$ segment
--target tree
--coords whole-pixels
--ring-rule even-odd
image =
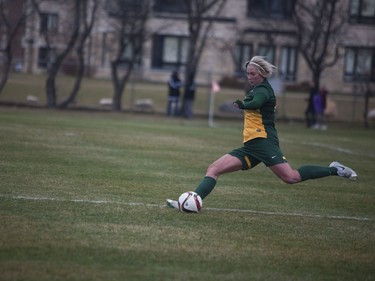
[[[76,51],[78,59],[78,68],[76,77],[75,82],[73,88],[69,97],[62,102],[58,107],[63,109],[68,107],[68,105],[74,102],[80,88],[81,81],[83,77],[85,69],[85,55],[84,57],[85,44],[91,33],[92,29],[94,25],[97,9],[99,4],[99,0],[82,0],[80,4],[81,4],[81,8],[79,10],[81,14],[80,16],[81,22],[81,29],[79,36],[78,42],[76,47]]]
[[[356,72],[353,80],[354,92],[355,95],[363,96],[364,100],[364,106],[363,117],[364,127],[369,129],[369,122],[368,117],[370,101],[370,98],[375,95],[375,89],[374,85],[373,80],[374,75],[372,67],[372,63],[368,56],[358,56],[357,59],[355,71]],[[353,108],[355,106],[353,103]]]
[[[1,93],[7,82],[12,64],[14,48],[14,46],[17,36],[20,36],[20,32],[24,25],[27,18],[31,14],[31,10],[27,8],[27,2],[24,0],[0,0],[0,40],[5,40],[3,45],[4,47],[0,49],[0,51],[3,55],[3,64],[1,69],[0,88],[0,93]],[[3,30],[4,34],[2,34],[1,30]],[[0,48],[2,45],[0,43]]]
[[[187,12],[187,19],[189,36],[188,45],[187,62],[184,77],[185,84],[184,87],[184,95],[183,104],[188,94],[190,85],[194,83],[198,65],[208,37],[208,35],[213,25],[215,19],[221,12],[227,0],[184,0]]]
[[[361,90],[361,91],[364,95],[365,103],[363,115],[363,119],[364,125],[365,128],[369,128],[369,122],[368,118],[369,108],[370,97],[373,97],[375,94],[374,84],[372,83],[370,79],[367,80],[360,84]]]
[[[346,7],[344,1],[336,0],[315,0],[311,1],[295,0],[295,10],[293,18],[297,32],[297,41],[299,51],[305,60],[312,73],[312,78],[315,88],[320,89],[320,78],[323,71],[329,67],[333,66],[337,62],[341,55],[339,51],[340,50],[339,41],[341,35],[347,21]]]
[[[149,18],[151,7],[151,0],[142,0],[138,1],[128,0],[111,0],[106,3],[106,10],[114,29],[115,51],[115,55],[111,62],[111,74],[114,91],[112,109],[114,111],[121,111],[123,92],[132,72],[134,68],[140,61],[144,43],[147,39],[146,23]]]
[[[61,29],[65,29],[63,33],[56,33],[56,30],[41,30],[46,45],[46,49],[51,52],[53,45],[65,45],[61,49],[57,50],[55,56],[47,65],[46,95],[47,99],[47,107],[52,108],[56,108],[57,103],[56,78],[64,60],[73,48],[78,38],[80,29],[82,1],[85,0],[70,0],[61,2],[60,7],[66,9],[66,15],[73,15],[67,17],[68,21],[65,26],[61,26]],[[39,16],[40,20],[45,16],[41,10],[36,0],[31,0],[34,8]],[[64,41],[67,44],[60,44]]]

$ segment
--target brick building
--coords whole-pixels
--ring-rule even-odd
[[[242,72],[243,63],[254,55],[263,55],[280,68],[278,74],[281,80],[288,84],[296,84],[311,80],[312,75],[305,61],[296,48],[296,31],[290,19],[294,6],[294,0],[270,0],[266,1],[244,0],[228,0],[220,15],[213,15],[215,20],[198,68],[197,82],[206,83],[208,74],[219,80],[223,77],[236,77]],[[327,87],[329,91],[351,92],[353,79],[364,73],[370,74],[371,80],[375,82],[375,0],[343,0],[347,18],[344,35],[340,39],[339,43],[341,56],[337,63],[323,72],[321,83]],[[182,8],[181,0],[170,1],[166,0],[154,0],[151,16],[147,25],[150,38],[144,44],[143,52],[136,71],[142,79],[154,81],[166,81],[172,69],[183,70],[186,60],[187,40],[188,34],[186,16]],[[66,43],[65,34],[70,27],[66,21],[70,13],[65,1],[43,1],[40,7],[41,17],[34,16],[29,17],[20,43],[22,52],[22,68],[24,72],[39,73],[45,71],[48,62],[54,59],[54,53]],[[115,51],[112,44],[113,29],[102,6],[99,12],[92,34],[86,48],[86,61],[95,77],[110,77],[110,63]],[[54,41],[53,48],[46,48],[46,43],[41,35],[44,32],[49,32],[59,39]],[[72,53],[68,58],[69,63],[74,64],[74,56]]]

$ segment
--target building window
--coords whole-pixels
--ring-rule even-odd
[[[186,65],[188,49],[188,38],[180,36],[171,36],[155,35],[153,39],[153,52],[152,67],[156,68],[167,69],[177,69],[182,66]]]
[[[297,49],[294,47],[283,47],[282,46],[280,55],[279,74],[280,78],[284,81],[295,81],[296,79],[296,68],[297,62],[296,64],[297,56]]]
[[[177,13],[187,13],[186,2],[185,0],[155,0],[154,3],[153,10],[156,12]]]
[[[58,27],[58,16],[59,15],[55,14],[42,13],[40,19],[41,19],[40,24],[40,32],[42,33],[54,31],[57,31]]]
[[[257,53],[256,55],[265,57],[267,61],[273,64],[275,64],[275,46],[269,45],[260,45],[259,44]]]
[[[141,62],[141,55],[139,54],[134,54],[136,53],[134,45],[132,42],[125,42],[125,46],[126,46],[121,55],[120,61],[120,65],[124,67],[126,67],[130,64],[129,63],[133,62],[135,66],[140,66]]]
[[[256,0],[247,0],[247,13],[248,17],[264,18],[283,19],[291,19],[294,8],[294,0],[260,0],[262,1]]]
[[[124,15],[128,15],[127,16],[135,14],[140,13],[145,6],[145,1],[139,0],[136,1],[132,0],[122,0],[120,1],[106,0],[104,4],[104,8],[110,17],[124,17]]]
[[[235,53],[236,73],[237,74],[242,75],[245,67],[245,63],[251,59],[253,52],[253,46],[251,45],[240,43],[236,45]]]
[[[351,0],[350,5],[350,21],[356,23],[365,23],[374,24],[375,22],[375,1],[373,0]]]
[[[56,56],[55,51],[54,49],[49,49],[45,47],[41,47],[40,49],[39,47],[38,60],[38,67],[43,68],[47,68],[54,60]]]
[[[358,47],[354,48],[346,48],[345,58],[344,75],[344,80],[348,82],[355,81],[375,81],[375,48],[361,48]]]

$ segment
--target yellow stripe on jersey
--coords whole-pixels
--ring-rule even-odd
[[[259,109],[257,110],[244,110],[244,122],[243,139],[243,143],[255,138],[267,138],[267,134],[263,123],[262,116]]]

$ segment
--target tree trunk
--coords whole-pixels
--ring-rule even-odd
[[[52,64],[48,74],[46,85],[47,107],[52,108],[56,108],[56,88],[55,84],[57,75],[60,68],[64,60],[74,46],[76,42],[79,35],[80,25],[80,11],[81,5],[80,7],[81,0],[75,0],[74,17],[74,21],[73,30],[69,38],[67,45],[60,55],[58,55],[56,59]],[[45,40],[48,41],[50,40]]]
[[[189,89],[192,83],[194,82],[197,70],[200,60],[202,54],[208,37],[208,34],[212,27],[213,23],[213,17],[209,20],[205,19],[205,16],[208,15],[210,10],[216,9],[216,15],[220,14],[227,0],[217,0],[206,2],[199,0],[192,1],[190,0],[185,0],[185,4],[188,12],[188,14],[189,45],[188,50],[187,63],[185,73],[185,82],[183,99],[182,104],[182,108],[186,107],[185,106],[186,98],[189,94]]]
[[[56,65],[50,72],[47,79],[46,84],[46,92],[47,102],[46,106],[49,108],[55,108],[56,106],[56,92],[55,81],[58,67]]]
[[[366,90],[365,95],[365,96],[364,115],[363,113],[364,121],[364,126],[365,128],[369,128],[368,115],[369,107],[370,91],[368,90]]]
[[[77,47],[77,55],[79,60],[78,71],[74,85],[72,90],[68,98],[59,105],[59,108],[63,109],[67,108],[69,104],[74,103],[78,94],[83,76],[85,71],[84,46],[91,33],[94,24],[96,12],[98,5],[98,1],[94,0],[90,18],[88,23],[86,20],[87,18],[88,1],[83,1],[82,4],[81,15],[84,26],[84,30]]]
[[[121,82],[119,76],[118,63],[117,61],[113,61],[111,64],[111,71],[113,86],[114,91],[113,95],[112,104],[112,110],[118,112],[122,111],[121,110],[122,94]]]
[[[111,72],[113,85],[114,89],[114,93],[112,103],[112,110],[118,112],[122,111],[122,96],[126,85],[132,72],[134,66],[134,62],[130,62],[125,71],[125,73],[121,74],[122,69],[118,69],[120,68],[119,60],[116,60],[111,63]]]
[[[77,95],[80,88],[81,83],[84,73],[85,67],[83,50],[80,46],[80,50],[78,51],[79,63],[78,68],[78,72],[76,75],[76,79],[72,90],[68,98],[62,102],[59,106],[60,109],[66,109],[68,106],[69,105],[75,102],[76,98]]]
[[[120,86],[120,85],[117,84],[114,89],[114,94],[113,99],[112,110],[116,112],[120,112],[122,109],[121,102],[122,104],[122,90]]]
[[[12,54],[10,46],[6,48],[5,57],[5,64],[3,65],[3,69],[0,82],[0,94],[1,94],[3,89],[5,86],[8,79],[11,66],[12,56]]]
[[[26,1],[23,4],[22,1],[9,1],[0,1],[0,29],[3,29],[0,33],[0,37],[4,37],[1,39],[5,39],[4,50],[4,63],[1,75],[0,82],[0,95],[3,90],[7,82],[12,65],[13,53],[12,46],[14,42],[15,38],[23,25],[26,19],[30,14],[28,11]],[[11,15],[12,13],[7,9],[11,9],[11,5],[23,5],[23,12],[19,16]]]
[[[320,89],[320,80],[321,72],[319,70],[313,69],[313,80],[314,88],[318,90]]]

